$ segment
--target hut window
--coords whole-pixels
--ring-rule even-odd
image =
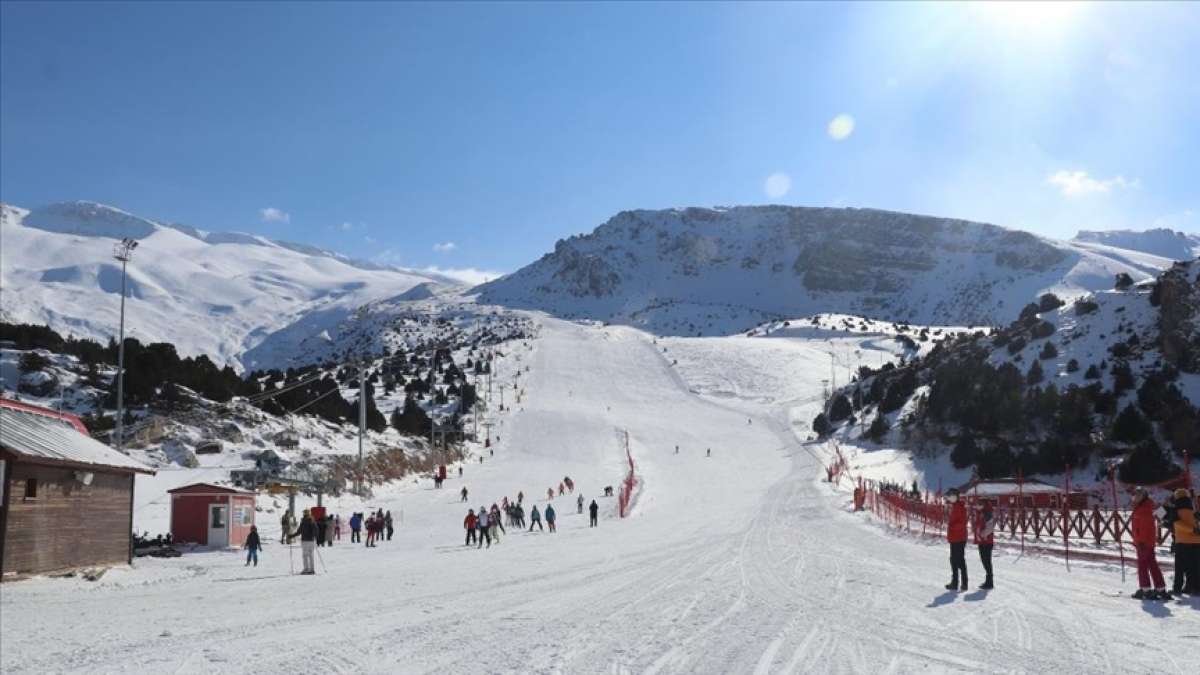
[[[38,486],[38,482],[36,478],[28,478],[26,481],[24,499],[29,500],[33,500],[37,498]]]

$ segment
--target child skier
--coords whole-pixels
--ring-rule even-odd
[[[545,530],[542,526],[541,516],[536,505],[536,503],[532,508],[530,514],[530,525],[529,530],[531,533],[535,525],[536,525],[540,532]],[[547,507],[548,511],[549,507]]]
[[[975,542],[979,550],[980,559],[986,575],[985,581],[979,588],[983,590],[991,590],[993,586],[992,554],[994,545],[994,516],[990,502],[984,502],[981,512],[976,520],[974,536]]]
[[[252,525],[243,547],[248,550],[246,566],[250,566],[252,561],[256,568],[258,561],[258,551],[262,550],[262,547],[257,527]]]

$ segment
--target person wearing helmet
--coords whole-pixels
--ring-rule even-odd
[[[1132,501],[1131,532],[1136,552],[1139,588],[1132,596],[1136,599],[1145,599],[1149,600],[1166,599],[1167,595],[1165,582],[1159,565],[1156,559],[1156,552],[1158,529],[1154,514],[1155,505],[1144,486],[1135,489]]]
[[[958,489],[953,488],[948,491],[946,499],[950,506],[947,528],[947,540],[950,545],[950,559],[952,571],[952,581],[944,587],[949,591],[962,590],[968,590],[968,575],[965,560],[965,550],[967,539],[967,517],[965,506],[961,500]]]
[[[1173,592],[1176,596],[1183,594],[1194,595],[1200,593],[1200,534],[1197,530],[1194,505],[1188,490],[1182,488],[1175,490],[1167,518],[1172,526],[1174,537],[1175,573]]]

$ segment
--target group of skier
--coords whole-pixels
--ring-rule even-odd
[[[1133,495],[1130,531],[1136,553],[1139,588],[1131,597],[1144,600],[1166,600],[1183,595],[1200,596],[1200,523],[1195,516],[1200,500],[1185,488],[1176,489],[1161,507],[1157,506],[1145,487],[1136,487]],[[950,545],[951,581],[945,587],[949,591],[968,590],[968,575],[965,557],[969,520],[966,507],[957,489],[951,489],[946,496],[950,506],[946,538]],[[994,586],[992,555],[994,543],[994,515],[991,503],[984,500],[974,523],[973,536],[986,576],[980,590],[991,590]],[[1165,579],[1156,558],[1160,529],[1167,529],[1172,539],[1175,574],[1172,589],[1168,591]]]
[[[492,543],[498,543],[502,533],[506,535],[505,521],[509,527],[525,529],[526,519],[523,491],[519,491],[515,501],[511,501],[505,496],[499,504],[494,503],[491,507],[481,506],[478,510],[470,509],[464,519],[463,524],[466,531],[465,546],[474,544],[476,548],[491,547]],[[554,492],[552,487],[548,492],[548,502],[541,512],[536,504],[530,507],[528,532],[532,532],[535,527],[540,531],[548,530],[552,533],[557,531],[557,513],[552,504]],[[590,514],[590,527],[597,527],[599,506],[594,498],[588,507]],[[568,489],[573,493],[575,483],[567,476],[560,485],[560,496]],[[585,500],[582,493],[576,497],[577,513],[583,514]],[[462,492],[465,500],[467,490],[464,486]],[[543,517],[546,524],[543,528]]]
[[[1200,592],[1200,523],[1196,518],[1197,498],[1184,488],[1177,489],[1161,507],[1156,509],[1156,505],[1145,488],[1139,487],[1134,491],[1131,533],[1137,555],[1139,588],[1132,596],[1137,599],[1150,600],[1166,600],[1183,595],[1197,596]],[[1165,580],[1156,558],[1156,549],[1160,527],[1169,531],[1172,536],[1175,573],[1172,590],[1167,592]]]

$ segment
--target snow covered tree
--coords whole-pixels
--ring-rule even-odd
[[[1026,382],[1030,385],[1035,385],[1041,383],[1044,378],[1044,373],[1039,361],[1034,360],[1031,364],[1026,376]]]
[[[821,437],[827,437],[832,431],[832,427],[825,414],[820,412],[813,421],[812,426],[813,430]]]
[[[1044,360],[1058,357],[1058,350],[1052,341],[1047,341],[1040,352],[1039,358]]]
[[[853,409],[850,401],[845,394],[840,394],[834,398],[830,407],[829,418],[831,422],[836,423],[846,419],[852,415]]]
[[[432,423],[428,415],[416,402],[410,395],[405,401],[403,409],[398,415],[393,415],[392,424],[402,435],[419,436],[427,436],[432,428]]]
[[[884,414],[877,414],[867,432],[867,436],[873,441],[880,444],[884,439],[889,429],[889,425]]]
[[[49,364],[47,359],[37,352],[29,351],[22,355],[19,361],[19,370],[24,373],[40,371],[46,368]]]

